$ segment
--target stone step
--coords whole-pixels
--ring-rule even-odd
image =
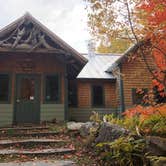
[[[0,146],[9,146],[17,144],[23,145],[28,144],[44,144],[48,143],[46,144],[57,143],[64,143],[68,142],[64,140],[48,139],[23,139],[21,140],[0,140]]]
[[[74,162],[69,160],[65,160],[51,161],[45,160],[47,161],[36,161],[22,162],[18,162],[20,163],[16,162],[2,163],[0,163],[0,166],[76,166]]]
[[[0,132],[11,131],[11,130],[15,131],[28,130],[42,130],[49,129],[49,127],[47,126],[39,126],[25,127],[17,127],[19,126],[15,127],[3,128],[0,128]]]
[[[19,133],[15,132],[9,133],[11,132],[3,133],[2,132],[1,137],[7,137],[5,136],[16,137],[34,137],[49,136],[55,136],[59,134],[59,132],[49,131],[30,131],[28,132]]]
[[[54,149],[50,149],[34,150],[24,150],[8,149],[4,149],[0,150],[0,156],[9,155],[36,155],[34,156],[39,155],[49,155],[54,154],[56,155],[61,154],[74,153],[75,151],[74,149],[66,148],[58,148]]]

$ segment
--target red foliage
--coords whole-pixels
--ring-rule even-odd
[[[154,73],[157,77],[159,79],[153,80],[153,84],[154,86],[158,86],[159,90],[160,91],[166,88],[166,78],[165,80],[166,74],[166,1],[164,0],[140,0],[140,2],[137,6],[137,9],[142,11],[143,15],[144,23],[144,30],[143,32],[144,38],[149,40],[150,39],[152,46],[151,51],[156,63],[158,70]],[[165,93],[162,93],[163,96],[166,95]]]
[[[158,105],[154,106],[144,107],[139,105],[133,108],[129,109],[123,113],[124,116],[128,118],[133,118],[134,116],[138,116],[140,119],[142,121],[149,118],[150,116],[155,114],[159,115],[159,114],[163,116],[166,116],[166,104],[162,104],[164,105]]]

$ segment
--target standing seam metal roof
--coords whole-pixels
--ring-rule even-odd
[[[116,54],[95,54],[94,56],[90,57],[88,62],[84,67],[77,77],[79,79],[83,78],[84,79],[115,79],[115,77],[110,73],[106,72],[108,68],[113,65],[115,61],[121,57],[122,56],[120,56]]]

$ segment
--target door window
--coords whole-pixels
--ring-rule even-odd
[[[20,99],[23,100],[34,100],[35,94],[35,80],[32,78],[22,78],[20,84],[21,88],[20,86]]]

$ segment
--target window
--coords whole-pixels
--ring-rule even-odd
[[[164,95],[162,96],[161,94],[164,94],[164,89],[162,90],[160,90],[160,93],[157,86],[155,86],[154,88],[153,86],[154,99],[157,104],[164,103],[166,103],[166,97]]]
[[[133,104],[139,105],[137,104],[146,105],[148,104],[145,102],[145,100],[146,96],[148,92],[148,89],[146,88],[141,89],[133,88],[132,91],[132,96]]]
[[[9,100],[9,76],[5,74],[1,74],[3,75],[0,75],[0,102],[8,102]]]
[[[92,88],[92,105],[95,106],[103,106],[104,105],[104,101],[103,96],[104,95],[103,92],[104,94],[103,87],[100,85],[93,85]]]
[[[48,102],[58,102],[60,99],[60,80],[58,75],[47,75],[45,78],[45,101]]]

